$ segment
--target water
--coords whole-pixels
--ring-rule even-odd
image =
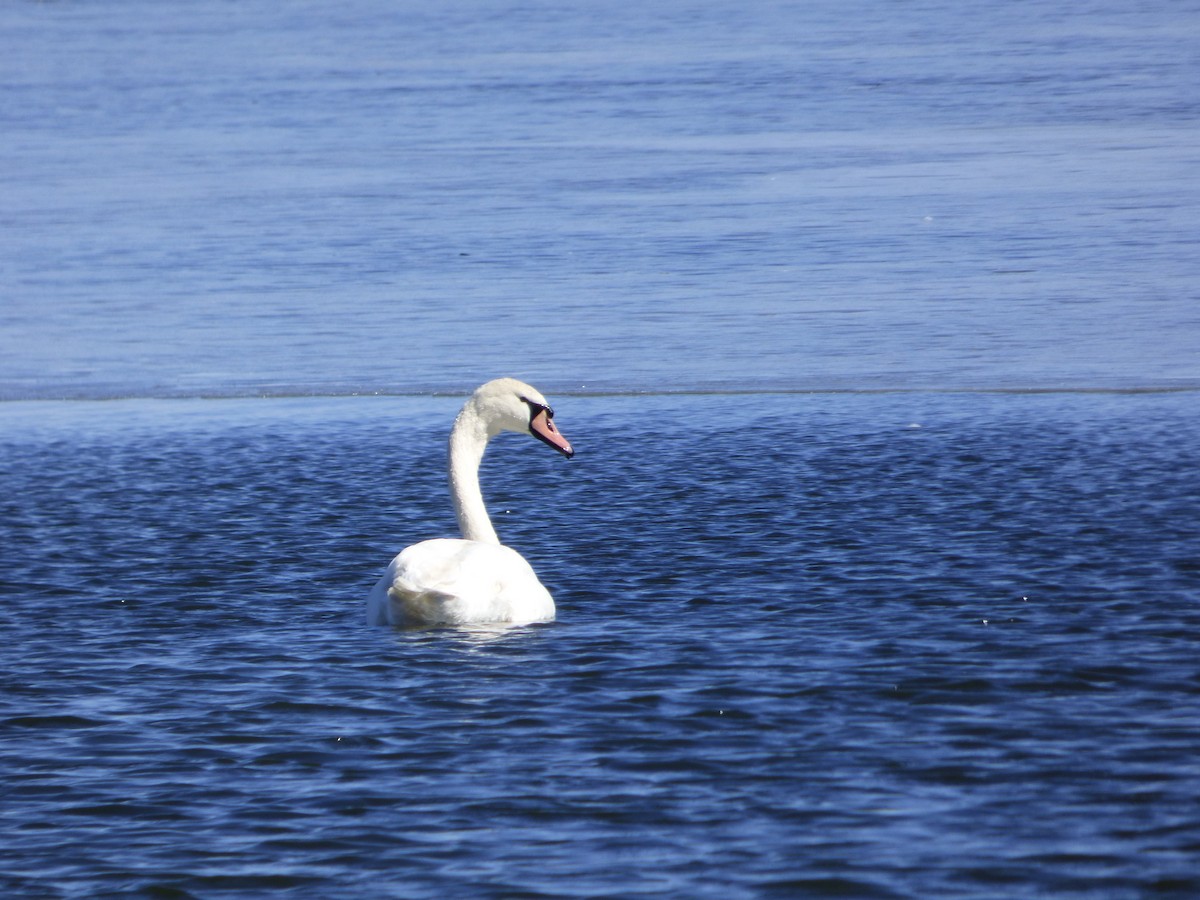
[[[0,278],[0,398],[463,391],[501,372],[521,376],[547,391],[691,388],[1195,387],[1200,384],[1200,254],[1196,253],[1199,10],[1190,4],[1090,2],[1059,12],[1039,3],[756,3],[585,4],[451,2],[446,4],[194,2],[185,6],[118,1],[4,6],[0,112]]]
[[[441,4],[204,2],[181,5],[105,1],[0,7],[0,629],[0,892],[11,897],[830,897],[1196,896],[1200,832],[1200,668],[1195,650],[1200,595],[1196,120],[1198,11],[1181,4],[733,4]],[[558,602],[557,623],[509,630],[400,631],[363,625],[365,594],[400,546],[455,529],[443,476],[445,435],[464,392],[500,373],[527,378],[550,395],[577,459],[507,435],[485,459],[483,486],[500,535],[530,559]]]
[[[453,530],[441,465],[451,398],[240,401],[130,401],[91,405],[9,404],[0,456],[5,485],[4,678],[0,707],[5,777],[3,883],[7,896],[449,896],[1111,896],[1195,894],[1200,722],[1195,496],[1200,496],[1200,430],[1191,395],[899,395],[571,398],[558,402],[559,421],[581,452],[571,463],[515,435],[499,440],[485,461],[484,485],[502,536],[532,560],[559,602],[557,623],[507,631],[397,631],[363,626],[364,597],[391,553],[405,541]]]

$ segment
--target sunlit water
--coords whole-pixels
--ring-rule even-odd
[[[8,405],[1,456],[5,558],[0,732],[5,785],[3,883],[8,895],[311,896],[993,896],[1194,894],[1200,724],[1198,564],[1194,498],[1200,495],[1200,432],[1191,395],[895,395],[565,399],[558,420],[580,452],[570,463],[517,435],[500,439],[485,461],[484,484],[502,536],[531,559],[560,605],[557,623],[503,632],[399,631],[363,625],[365,593],[401,544],[454,529],[441,466],[453,400],[189,401]]]
[[[499,373],[517,374],[547,390],[688,387],[1126,387],[1200,385],[1200,254],[1196,254],[1200,12],[1186,4],[1081,3],[1060,10],[1040,3],[754,3],[437,3],[110,3],[5,4],[0,62],[0,266],[0,398],[465,390]]]
[[[0,893],[7,897],[968,897],[1197,895],[1199,721],[1200,455],[1195,12],[1164,4],[766,4],[217,3],[9,3],[0,14],[0,481]],[[445,435],[464,392],[500,373],[526,377],[548,393],[579,456],[568,463],[535,442],[505,435],[485,459],[484,488],[501,536],[529,558],[558,601],[557,623],[504,631],[402,631],[364,626],[364,597],[394,552],[413,540],[454,533],[444,474]]]

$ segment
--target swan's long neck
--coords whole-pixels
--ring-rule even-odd
[[[479,468],[489,437],[485,422],[472,404],[468,403],[456,418],[449,440],[449,477],[452,498],[461,534],[467,540],[496,544],[500,543],[484,504],[479,482]]]

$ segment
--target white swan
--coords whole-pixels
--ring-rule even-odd
[[[519,624],[550,621],[555,617],[555,602],[522,555],[500,544],[484,505],[477,474],[488,440],[504,430],[531,434],[571,458],[574,449],[552,422],[554,413],[538,390],[513,378],[501,378],[484,384],[467,400],[456,418],[449,439],[449,481],[462,539],[431,539],[408,547],[395,557],[367,600],[367,621],[373,625],[499,623]]]

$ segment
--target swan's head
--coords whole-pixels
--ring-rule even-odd
[[[478,388],[467,403],[486,424],[488,436],[492,436],[502,431],[510,431],[530,434],[562,453],[569,458],[575,453],[569,442],[558,430],[553,422],[554,412],[543,395],[531,386],[513,378],[501,378],[489,382]]]

